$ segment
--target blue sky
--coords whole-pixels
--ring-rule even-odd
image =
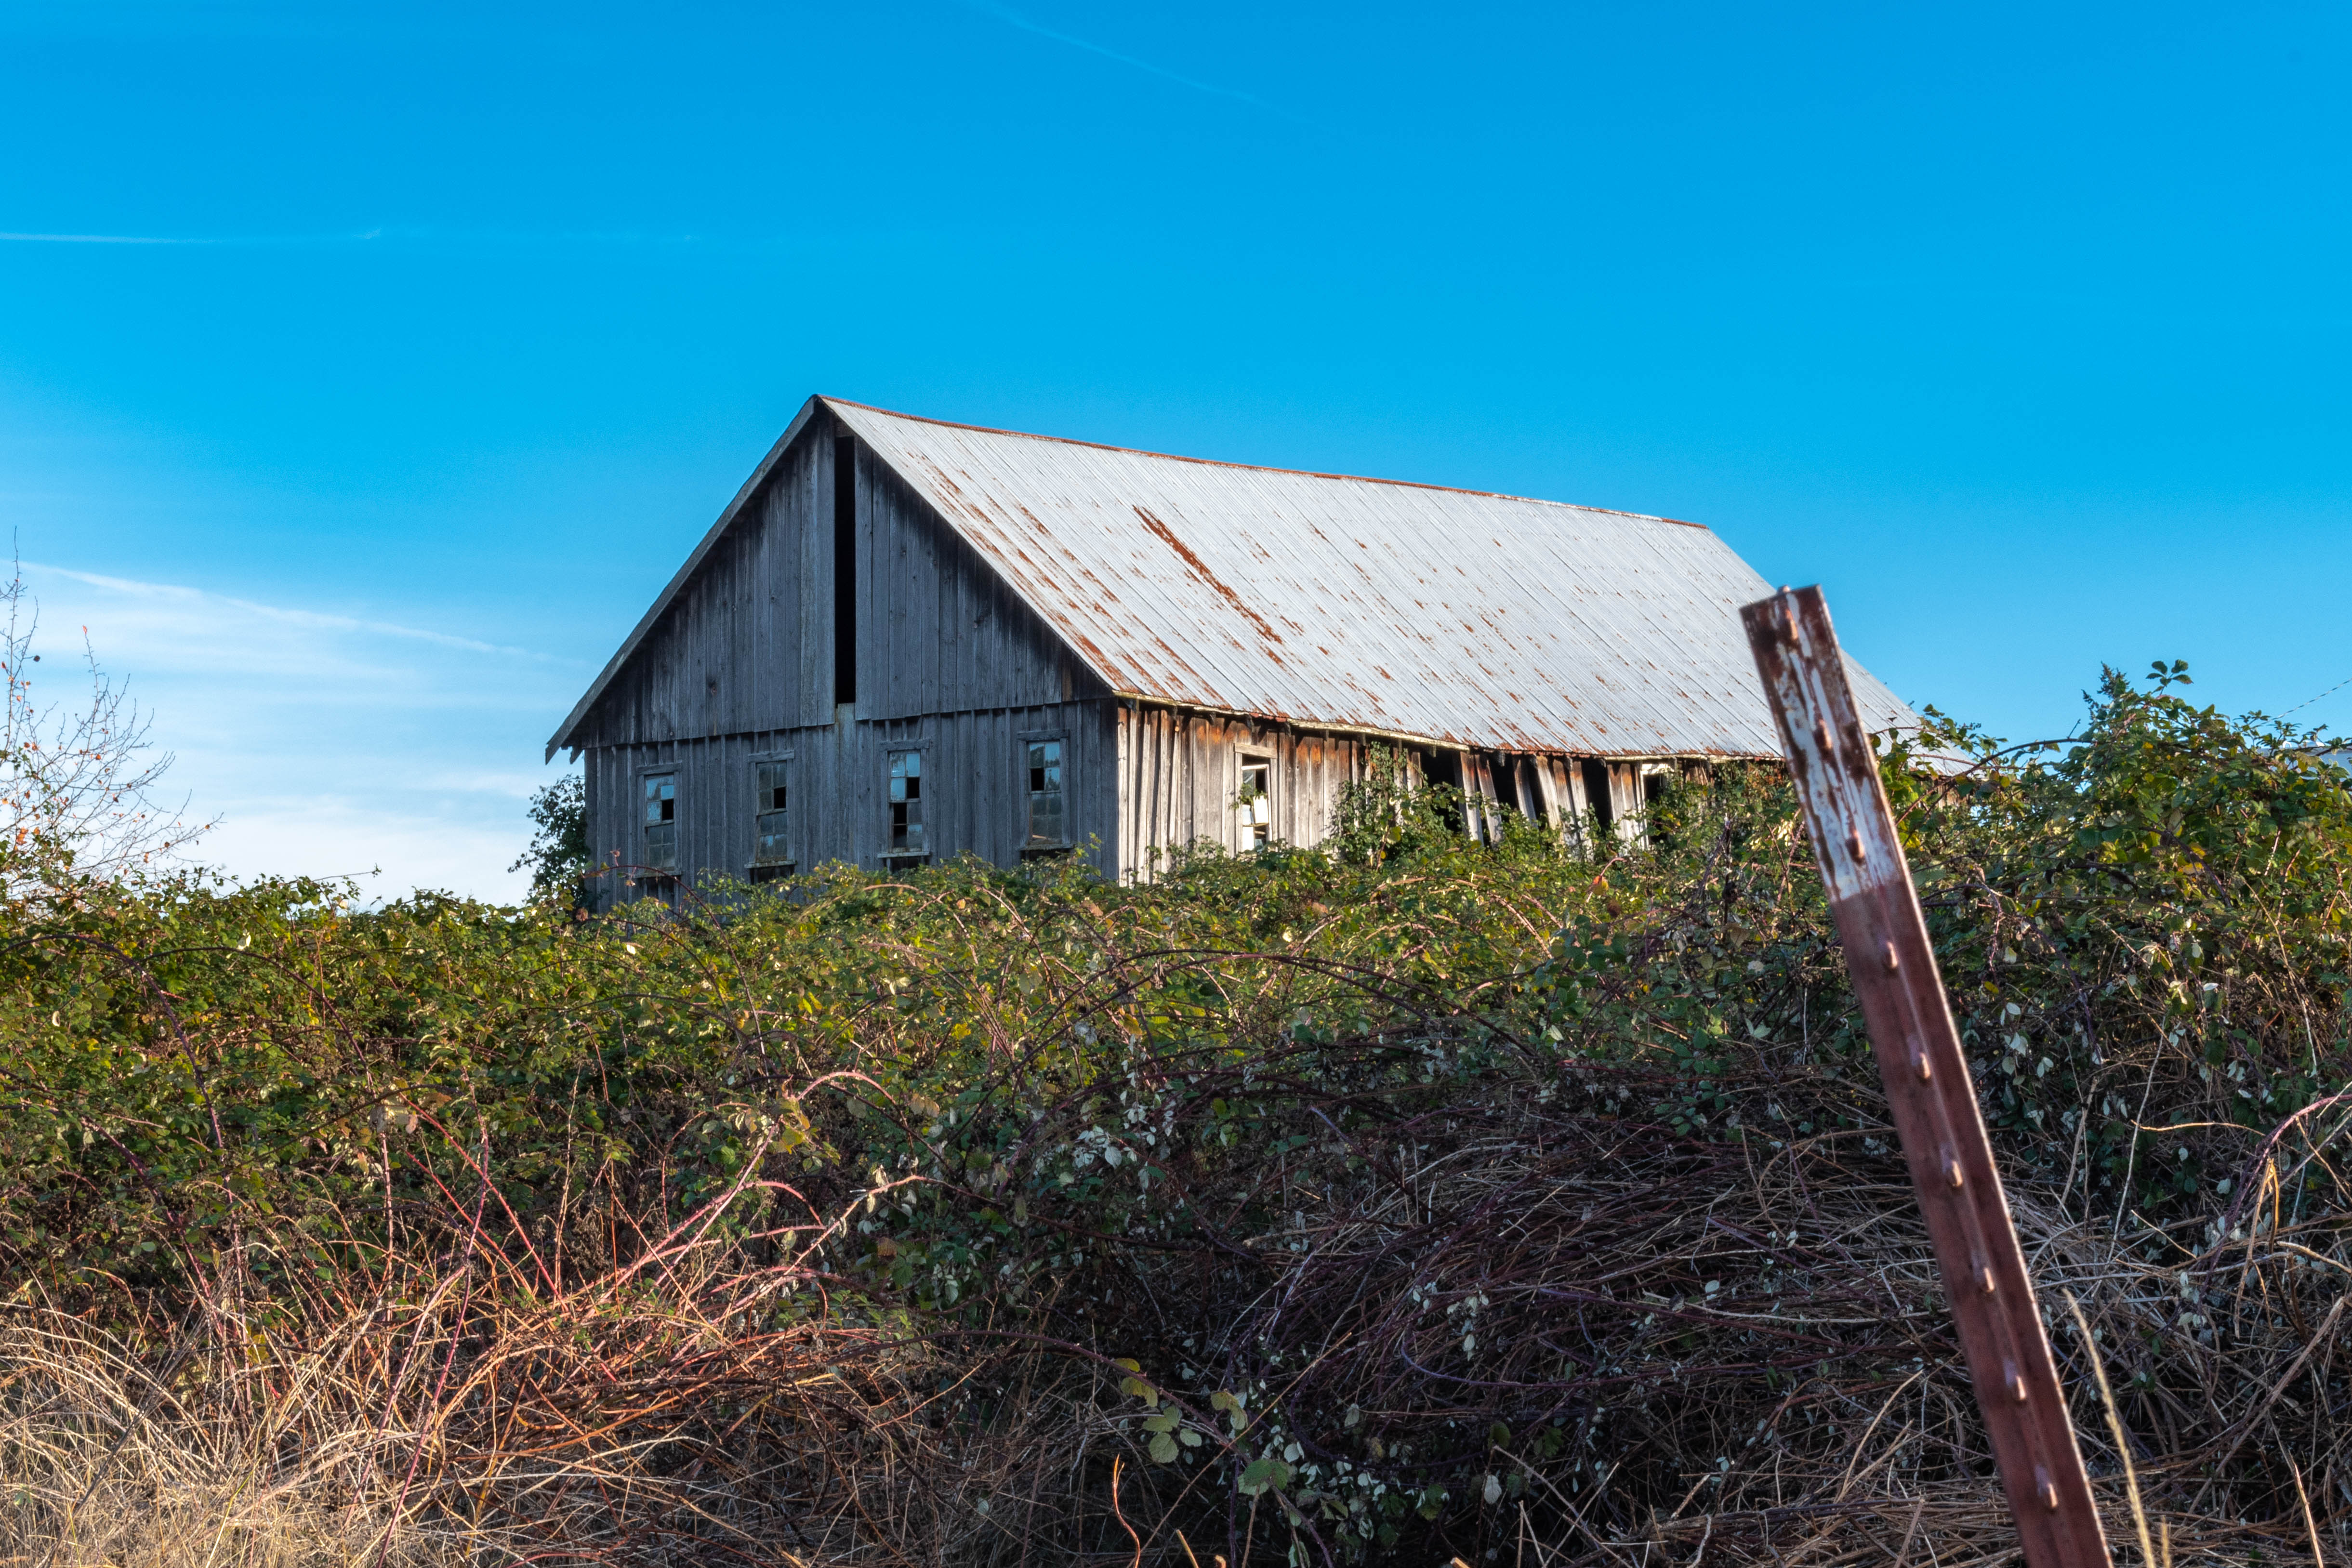
[[[827,7],[0,4],[0,498],[56,647],[80,635],[150,703],[194,814],[223,818],[210,853],[234,870],[371,871],[379,894],[420,883],[504,894],[545,736],[805,395],[818,390],[913,412],[1191,454],[1499,489],[1705,521],[1775,581],[1823,581],[1847,642],[1901,693],[2020,736],[2063,732],[2101,664],[2189,658],[2210,700],[2281,711],[2352,677],[2352,474],[2347,474],[2347,13],[2334,7],[1223,6],[1123,8],[944,0]],[[2352,685],[2296,712],[2352,728]]]

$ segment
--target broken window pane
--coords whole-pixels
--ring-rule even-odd
[[[781,760],[755,763],[754,822],[755,829],[754,864],[767,866],[790,862],[793,859],[789,846],[787,764]]]
[[[674,773],[646,775],[644,779],[644,841],[642,865],[654,871],[673,871],[677,865],[677,795]]]
[[[1057,847],[1066,843],[1064,819],[1062,782],[1062,742],[1057,739],[1028,742],[1026,746],[1028,805],[1028,848]]]
[[[921,785],[921,754],[919,750],[891,753],[888,783],[888,848],[895,853],[923,853],[926,850]]]

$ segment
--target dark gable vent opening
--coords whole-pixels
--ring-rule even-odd
[[[834,444],[834,607],[835,704],[854,704],[856,699],[856,444],[853,436],[836,436]]]

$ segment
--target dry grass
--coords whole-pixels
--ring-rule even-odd
[[[1000,1412],[991,1446],[960,1443],[933,1408],[972,1377],[1004,1371],[984,1355],[945,1368],[935,1352],[895,1331],[812,1318],[763,1329],[754,1300],[778,1281],[719,1273],[598,1288],[540,1303],[496,1299],[497,1269],[478,1261],[342,1315],[200,1313],[179,1343],[142,1354],[62,1312],[20,1306],[0,1321],[0,1522],[10,1563],[182,1565],[405,1564],[521,1562],[858,1563],[950,1552],[988,1524],[984,1504],[1029,1428],[1074,1429],[1069,1412],[1043,1396]]]
[[[1395,1484],[1484,1468],[1505,1495],[1449,1515],[1439,1553],[1520,1564],[1995,1565],[2015,1552],[1898,1157],[1866,1129],[1807,1138],[1704,1141],[1607,1111],[1622,1085],[1573,1108],[1528,1091],[1406,1118],[1254,1173],[1298,1220],[1204,1279],[1196,1259],[1164,1251],[1127,1259],[1139,1312],[1192,1351],[1139,1345],[1151,1362],[1268,1368],[1252,1439],[1297,1442],[1297,1516],[1234,1494],[1228,1479],[1144,1459],[1139,1404],[1079,1349],[821,1302],[826,1279],[786,1262],[751,1266],[741,1239],[652,1250],[667,1262],[551,1296],[485,1238],[356,1301],[318,1292],[303,1312],[206,1305],[136,1351],[60,1312],[19,1305],[0,1321],[0,1485],[10,1563],[165,1565],[551,1563],[1033,1563],[1243,1560],[1320,1562],[1354,1493],[1338,1462]],[[2178,1563],[2277,1562],[2346,1552],[2352,1460],[2330,1394],[2352,1272],[2340,1194],[2310,1145],[2265,1146],[2242,1205],[2189,1237],[2067,1216],[2045,1192],[2011,1195],[2120,1563],[2141,1558],[2114,1431],[2129,1441],[2148,1521]],[[2061,1291],[2077,1297],[2116,1385],[2112,1429]],[[1170,1403],[1222,1442],[1198,1384],[1167,1377]]]
[[[1302,1207],[1332,1216],[1287,1238],[1299,1250],[1235,1327],[1235,1340],[1278,1334],[1297,1351],[1284,1398],[1313,1451],[1361,1453],[1365,1435],[1430,1455],[1449,1440],[1457,1461],[1484,1447],[1493,1473],[1517,1482],[1449,1546],[1467,1559],[1580,1564],[1932,1563],[1948,1568],[2009,1562],[2015,1547],[1901,1162],[1867,1130],[1794,1140],[1700,1144],[1647,1126],[1520,1105],[1513,1114],[1449,1114],[1402,1125],[1358,1149],[1370,1175],[1356,1191],[1297,1192]],[[2258,1150],[2246,1203],[2164,1235],[2126,1219],[2069,1218],[2046,1192],[2011,1195],[2118,1563],[2143,1560],[2131,1482],[2177,1563],[2341,1559],[2352,1546],[2352,1443],[2336,1364],[2352,1286],[2347,1193],[2308,1144]],[[2118,1386],[2109,1423],[2095,1364],[2063,1302],[2071,1291]],[[1548,1429],[1568,1435],[1556,1451],[1535,1440]]]
[[[291,1433],[316,1425],[315,1389],[257,1375],[239,1392],[219,1366],[179,1368],[192,1375],[177,1393],[121,1346],[56,1312],[19,1309],[0,1328],[0,1379],[5,1379],[5,1406],[0,1406],[0,1500],[10,1563],[116,1563],[150,1568],[190,1568],[233,1563],[271,1568],[373,1562],[404,1564],[441,1562],[439,1543],[392,1520],[383,1499],[341,1485],[341,1456],[304,1454]]]

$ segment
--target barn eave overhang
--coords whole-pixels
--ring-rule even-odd
[[[1681,761],[1780,761],[1779,753],[1723,748],[1654,749],[1651,748],[1609,749],[1582,745],[1531,746],[1522,740],[1502,743],[1456,737],[1432,736],[1411,731],[1266,713],[1162,696],[1114,687],[1111,694],[1116,700],[1170,711],[1192,713],[1227,720],[1281,727],[1302,732],[1349,737],[1433,750],[1476,750],[1524,756],[1558,756],[1623,763]]]

